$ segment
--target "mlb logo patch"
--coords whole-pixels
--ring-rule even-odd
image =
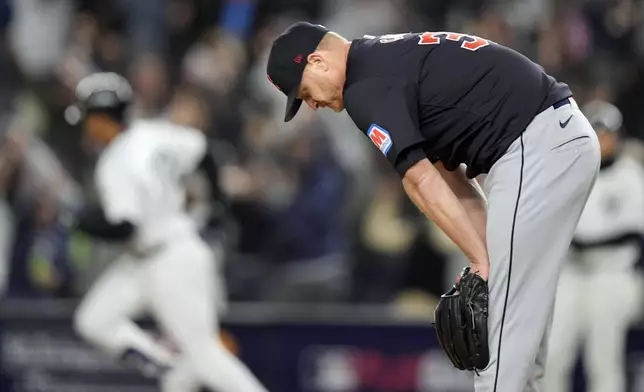
[[[385,156],[392,146],[393,142],[390,135],[388,131],[381,127],[373,123],[368,130],[367,135],[371,140],[380,150]]]

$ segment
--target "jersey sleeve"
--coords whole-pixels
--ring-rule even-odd
[[[129,222],[133,224],[139,223],[141,212],[139,186],[135,183],[133,174],[120,170],[118,166],[105,165],[99,168],[97,175],[96,182],[100,203],[104,211],[105,217],[108,222],[114,224],[119,224],[125,222]]]
[[[402,177],[411,166],[420,160],[426,158],[423,147],[426,141],[419,131],[418,106],[418,87],[410,83],[406,84],[398,80],[383,78],[370,78],[358,82],[348,88],[345,92],[344,97],[346,110],[356,125],[386,157]]]
[[[631,158],[629,158],[632,169],[632,181],[629,181],[629,184],[633,189],[625,193],[631,196],[630,201],[631,205],[630,210],[634,212],[628,214],[632,219],[634,230],[644,236],[644,203],[641,202],[644,200],[644,170],[639,162]]]
[[[186,173],[193,172],[204,158],[208,149],[208,142],[206,136],[202,131],[192,128],[186,128],[181,130],[182,131],[183,141],[179,154],[185,161],[186,165],[185,169]]]

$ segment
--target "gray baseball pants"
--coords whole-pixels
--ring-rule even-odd
[[[542,383],[546,356],[547,341],[552,318],[557,282],[575,229],[598,172],[600,160],[599,144],[594,130],[571,97],[570,103],[557,108],[551,107],[537,115],[520,138],[514,142],[503,157],[495,163],[484,181],[483,188],[488,200],[487,231],[487,243],[491,266],[490,272],[489,343],[491,358],[488,368],[475,377],[475,392],[544,392]]]

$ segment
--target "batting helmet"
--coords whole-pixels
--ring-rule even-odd
[[[88,113],[96,112],[105,113],[121,123],[124,119],[125,112],[131,102],[133,94],[132,88],[128,81],[122,76],[112,72],[98,72],[90,75],[82,79],[78,84],[75,91],[76,103],[68,108],[65,113],[65,117],[68,122],[73,125],[77,124],[84,119]]]
[[[622,129],[623,119],[621,111],[614,105],[608,102],[601,100],[594,100],[587,103],[582,107],[582,111],[596,131],[611,132],[618,132]]]

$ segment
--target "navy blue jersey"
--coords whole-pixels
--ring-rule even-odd
[[[463,163],[467,165],[467,174],[470,179],[488,171],[525,129],[536,115],[555,103],[572,95],[569,87],[545,73],[542,67],[515,51],[482,38],[454,33],[411,33],[387,35],[377,37],[369,36],[353,41],[348,55],[346,83],[344,87],[344,106],[355,123],[387,157],[401,175],[418,160],[427,157],[433,162],[441,161],[448,170],[453,170]]]

